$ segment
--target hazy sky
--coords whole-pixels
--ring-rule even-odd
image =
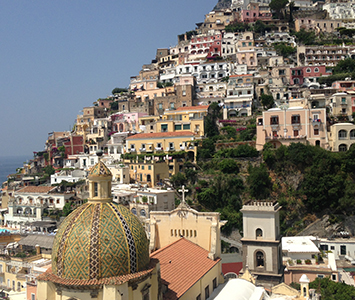
[[[203,21],[205,15],[213,9],[218,0],[181,0],[177,1],[167,0],[163,1],[151,0],[147,1],[109,0],[96,1],[86,0],[55,1],[41,0],[0,0],[0,94],[1,104],[0,127],[0,156],[17,155],[28,155],[44,149],[44,144],[49,132],[69,130],[74,124],[76,117],[85,106],[91,106],[98,98],[107,97],[115,87],[128,87],[130,76],[138,75],[142,65],[149,63],[155,57],[156,49],[177,45],[177,35],[195,29],[195,23]]]

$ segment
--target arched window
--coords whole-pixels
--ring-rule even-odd
[[[137,214],[136,208],[132,208],[131,211],[134,215],[138,215]]]
[[[295,78],[293,79],[294,83],[295,84],[299,84],[299,78]]]
[[[340,130],[338,133],[338,138],[341,139],[346,139],[347,137],[347,131],[345,130]]]
[[[311,73],[311,69],[309,68],[307,68],[306,71],[306,73]]]
[[[256,236],[257,240],[258,238],[262,238],[263,237],[263,233],[262,229],[258,228],[257,230],[256,228]]]
[[[145,217],[146,217],[146,212],[143,208],[140,212],[140,216]]]
[[[347,145],[346,144],[342,144],[340,145],[339,146],[339,152],[343,152],[347,151]]]
[[[350,139],[355,139],[355,130],[354,129],[350,131]]]
[[[277,93],[276,95],[276,99],[279,100],[280,98],[280,93]]]
[[[264,267],[264,255],[261,251],[257,251],[259,252],[256,252],[256,266],[259,267]]]
[[[318,67],[317,69],[316,67],[314,70],[315,73],[318,73],[319,71]]]

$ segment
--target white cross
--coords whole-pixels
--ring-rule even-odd
[[[182,189],[177,190],[180,192],[182,192],[182,203],[185,203],[185,192],[186,192],[190,191],[184,188],[186,187],[183,185],[182,184]]]

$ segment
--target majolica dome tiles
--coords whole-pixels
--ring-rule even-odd
[[[148,241],[143,227],[135,216],[126,208],[111,202],[112,203],[86,203],[74,211],[64,220],[57,233],[53,244],[52,263],[52,270],[54,274],[62,278],[87,280],[104,278],[124,275],[141,271],[149,264],[149,258]]]
[[[105,164],[101,161],[100,160],[97,164],[92,167],[89,173],[89,176],[112,176],[112,174]]]

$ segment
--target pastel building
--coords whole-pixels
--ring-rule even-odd
[[[342,92],[338,93],[334,93],[330,98],[330,112],[335,116],[351,116],[353,111],[352,98],[353,96],[350,94]]]
[[[312,145],[320,146],[327,149],[329,145],[326,127],[326,108],[304,108],[304,106],[294,106],[286,109],[274,108],[264,111],[262,117],[257,117],[257,134],[256,149],[261,150],[266,142],[270,142],[276,149],[282,144],[287,146],[294,142],[309,143]],[[302,105],[303,100],[297,99],[288,101],[291,103],[293,102]]]
[[[355,125],[351,123],[337,123],[330,126],[330,130],[328,134],[329,136],[329,150],[336,152],[343,152],[349,150],[350,146],[355,143]]]
[[[134,131],[138,131],[139,125],[139,117],[142,117],[147,115],[147,113],[118,113],[111,115],[110,118],[112,122],[112,130],[115,132],[123,132]]]

